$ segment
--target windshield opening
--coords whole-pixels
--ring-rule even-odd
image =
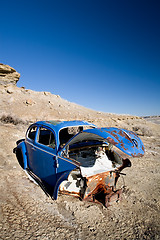
[[[84,130],[94,128],[93,126],[74,126],[72,127],[67,127],[60,130],[59,135],[60,146],[61,148],[65,146],[65,145],[72,137],[81,132]]]

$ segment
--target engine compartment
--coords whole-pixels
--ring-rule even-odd
[[[79,163],[80,167],[74,170],[69,174],[68,179],[62,182],[59,189],[59,192],[71,195],[76,196],[82,199],[89,199],[93,200],[93,195],[95,196],[100,193],[104,192],[103,197],[105,196],[107,192],[115,191],[116,182],[119,176],[118,169],[120,169],[123,164],[123,159],[117,152],[112,149],[112,144],[107,144],[103,142],[97,142],[93,143],[89,142],[80,145],[79,147],[78,143],[75,148],[75,146],[71,146],[66,150],[65,157],[66,157]]]
[[[68,157],[77,161],[80,165],[81,172],[83,177],[87,177],[100,173],[108,171],[112,171],[118,167],[123,163],[122,159],[119,154],[114,151],[112,151],[112,145],[107,145],[103,143],[99,144],[90,146],[84,146],[80,148],[70,149],[68,152]]]

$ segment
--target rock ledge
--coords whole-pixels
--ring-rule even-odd
[[[9,84],[13,85],[17,85],[16,84],[18,81],[20,77],[20,73],[19,73],[13,68],[8,65],[7,65],[0,63],[0,85],[9,85],[7,84],[11,85]]]

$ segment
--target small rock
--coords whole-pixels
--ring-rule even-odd
[[[49,92],[44,91],[44,95],[48,96],[52,94]]]
[[[25,103],[27,104],[25,105],[33,105],[35,102],[31,99],[27,99]]]
[[[8,89],[7,88],[7,93],[12,94],[14,92],[12,90]]]

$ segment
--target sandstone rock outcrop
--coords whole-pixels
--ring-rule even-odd
[[[8,65],[7,65],[0,63],[0,85],[7,85],[9,84],[16,85],[16,84],[18,81],[20,77],[20,74],[13,68]]]

